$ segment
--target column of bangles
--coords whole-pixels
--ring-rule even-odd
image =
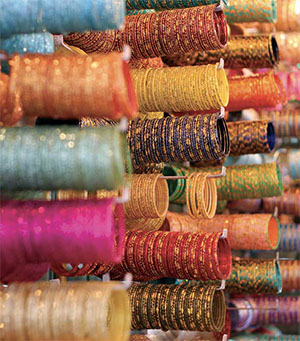
[[[115,31],[98,32],[92,31],[85,33],[71,33],[64,38],[67,43],[80,48],[89,53],[94,52],[107,53],[113,51],[122,51],[125,44],[129,45],[131,49],[133,57],[138,59],[159,57],[182,52],[183,53],[191,51],[203,51],[213,49],[219,49],[225,47],[228,37],[227,25],[226,18],[222,10],[218,12],[216,9],[217,5],[204,6],[143,14],[139,15],[127,16],[125,20],[125,25],[123,31],[113,30]]]
[[[169,199],[167,181],[164,179],[162,179],[160,174],[143,174],[139,175],[132,175],[130,197],[128,201],[124,205],[125,216],[129,219],[152,218],[163,218],[166,214],[168,209],[169,203]]]
[[[266,120],[259,120],[257,121],[243,121],[231,122],[227,123],[230,141],[230,154],[235,156],[240,155],[262,153],[268,153],[272,151],[275,145],[275,132],[274,128],[273,123],[269,122]]]
[[[280,229],[278,221],[275,217],[270,214],[232,214],[228,215],[220,214],[216,215],[213,219],[193,219],[186,214],[182,213],[168,212],[166,218],[164,225],[164,229],[175,232],[200,232],[205,233],[209,232],[214,233],[221,232],[226,228],[228,232],[228,236],[227,236],[231,249],[242,250],[252,249],[259,250],[272,250],[277,249],[280,239]]]
[[[2,322],[1,333],[1,338],[5,340],[22,340],[26,334],[26,340],[63,340],[70,339],[74,340],[93,339],[97,338],[106,341],[124,341],[129,337],[131,317],[130,305],[127,292],[116,282],[105,283],[93,282],[62,283],[58,285],[54,283],[39,282],[41,283],[15,284],[1,289],[0,296],[1,307],[0,318]],[[19,312],[16,314],[15,308]]]
[[[289,137],[293,136],[295,137],[300,136],[300,109],[285,109],[281,111],[263,111],[260,117],[272,120],[275,129],[276,137]],[[300,77],[299,80],[300,83]]]
[[[252,76],[236,76],[228,78],[229,84],[229,90],[230,96],[227,110],[232,111],[238,111],[251,108],[272,108],[279,104],[286,104],[286,95],[284,87],[280,80],[279,76],[275,75],[273,70],[266,73],[256,74]]]
[[[229,91],[227,77],[224,69],[218,69],[218,63],[201,66],[192,66],[169,68],[164,68],[137,70],[131,70],[131,75],[133,79],[137,95],[139,110],[142,112],[165,112],[169,113],[180,112],[203,111],[203,112],[212,110],[217,111],[222,107],[227,106],[229,99]],[[199,87],[195,85],[199,83]]]
[[[178,8],[183,8],[214,4],[219,4],[219,0],[184,0],[180,1],[172,0],[167,1],[165,0],[139,0],[141,1],[133,0],[127,0],[126,3],[126,8],[129,9],[149,9],[162,10]],[[227,4],[227,0],[222,0],[224,4]]]
[[[137,105],[135,93],[128,66],[122,59],[122,54],[112,53],[108,55],[86,56],[71,54],[67,58],[63,55],[48,55],[28,54],[24,57],[16,56],[10,61],[11,68],[8,92],[9,97],[13,97],[15,93],[19,94],[24,115],[30,116],[62,118],[64,119],[77,118],[84,116],[99,117],[103,116],[114,119],[119,119],[124,116],[132,120],[137,114]],[[59,88],[59,96],[56,95]]]
[[[133,273],[134,280],[145,281],[157,279],[165,277],[176,278],[185,278],[203,280],[220,280],[225,279],[229,276],[231,267],[231,254],[229,245],[226,239],[220,238],[221,233],[212,234],[164,232],[165,231],[149,232],[141,230],[137,230],[126,233],[123,259],[121,264],[116,264],[110,269],[111,277],[117,279],[122,279],[127,272]],[[74,267],[69,271],[62,265],[52,264],[53,271],[60,275],[71,276],[75,276],[82,275],[87,273],[94,274],[92,266],[87,265],[84,270]],[[110,267],[104,264],[102,275]],[[99,276],[99,269],[97,266],[96,271]]]
[[[286,293],[287,292],[294,292],[292,291],[299,292],[300,290],[300,271],[299,273],[300,265],[300,260],[280,260],[279,263],[281,272],[282,280],[282,291]]]
[[[192,330],[221,332],[224,326],[226,313],[225,298],[223,291],[217,291],[215,286],[205,286],[207,287],[178,285],[135,284],[130,288],[129,293],[133,318],[132,323],[132,328],[137,329]]]
[[[281,236],[281,238],[279,248],[280,251],[289,252],[300,252],[300,224],[288,224],[284,225],[280,224]]]
[[[282,195],[283,187],[281,175],[279,168],[275,163],[266,163],[259,165],[245,165],[231,166],[227,167],[225,176],[221,178],[216,178],[217,192],[218,200],[236,200],[246,198],[258,198]],[[175,180],[168,180],[169,188],[170,201],[179,204],[185,203],[184,199],[186,186],[186,179],[177,179]],[[199,168],[188,168],[177,166],[169,165],[164,168],[164,174],[182,176],[181,174],[188,175],[192,172],[199,172]],[[202,167],[201,172],[208,172],[212,174],[217,174],[221,171],[219,167]],[[274,210],[268,212],[274,212]]]
[[[186,116],[178,118],[169,117],[161,119],[131,121],[128,128],[127,134],[127,138],[129,142],[133,164],[137,165],[166,162],[180,162],[202,160],[220,159],[229,154],[229,140],[227,126],[224,119],[220,119],[218,115],[213,115],[204,115],[192,117]]]
[[[224,49],[199,52],[192,52],[184,54],[179,54],[174,56],[164,57],[163,60],[167,65],[172,66],[203,65],[217,63],[222,57],[224,60],[225,68],[235,69],[244,68],[272,68],[279,63],[279,51],[276,39],[272,34],[267,35],[245,36],[237,35],[239,36],[231,36],[226,47]]]
[[[298,189],[293,192],[291,191],[284,192],[282,196],[278,197],[266,198],[263,199],[263,205],[265,212],[274,212],[275,207],[279,208],[278,209],[278,213],[281,214],[287,214],[294,215],[300,217],[300,190]]]

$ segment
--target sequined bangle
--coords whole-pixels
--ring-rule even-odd
[[[282,281],[282,291],[286,293],[289,292],[296,292],[300,290],[300,274],[299,276],[300,261],[298,260],[280,260],[279,263],[281,273]]]
[[[139,59],[159,57],[192,51],[202,51],[210,49],[219,49],[225,47],[228,34],[226,20],[224,13],[216,10],[216,5],[203,6],[150,13],[138,15],[126,16],[124,28],[122,31],[108,31],[100,33],[92,31],[85,33],[71,33],[64,38],[67,43],[80,48],[86,52],[94,52],[107,53],[113,51],[117,51],[121,52],[124,44],[130,45],[133,57]]]
[[[187,328],[187,330],[196,330],[220,332],[224,328],[226,311],[225,304],[225,298],[222,291],[216,291],[216,287],[184,286],[146,284],[148,285],[135,284],[129,290],[129,294],[133,312],[133,328],[138,329],[145,329],[149,324],[149,320],[159,329],[167,330],[170,329],[177,329]],[[152,300],[154,300],[157,307],[156,313],[150,316],[143,311],[143,306],[138,302],[147,301],[152,307]],[[179,297],[179,293],[186,298],[184,307]],[[208,305],[203,305],[203,302],[208,302]],[[155,312],[155,309],[150,309],[150,312]],[[202,324],[202,318],[206,322]],[[152,289],[153,285],[158,288]],[[214,301],[215,307],[211,306]],[[204,298],[199,300],[200,296]]]
[[[264,260],[260,259],[252,260],[242,259],[240,260],[233,260],[232,271],[230,276],[226,282],[226,288],[231,292],[239,294],[245,293],[246,294],[274,294],[281,292],[282,288],[281,277],[279,266],[276,260]]]
[[[142,174],[140,175],[133,175],[132,178],[130,198],[124,205],[125,214],[128,219],[153,218],[162,218],[165,216],[168,209],[168,189],[166,180],[159,178],[162,176],[160,174],[156,175],[150,174],[148,175]]]
[[[285,109],[281,111],[263,111],[260,116],[267,119],[272,120],[275,129],[275,133],[277,137],[291,137],[291,136],[295,137],[299,136],[300,132],[300,109]]]
[[[176,112],[203,111],[213,109],[218,110],[222,107],[228,106],[229,94],[227,78],[224,69],[218,69],[216,64],[210,64],[205,66],[169,68],[164,68],[141,70],[131,69],[131,74],[135,85],[135,89],[137,94],[139,110],[143,112],[149,112],[162,111],[170,113]],[[201,81],[201,91],[195,91],[194,84]],[[146,84],[145,88],[139,84]],[[167,81],[168,86],[165,85]]]
[[[218,159],[223,157],[229,153],[229,141],[226,124],[224,120],[218,118],[218,115],[209,115],[208,117],[202,116],[183,118],[172,118],[154,119],[152,126],[151,137],[155,135],[156,145],[151,144],[147,137],[151,132],[145,128],[145,121],[139,120],[130,122],[127,134],[131,151],[132,160],[134,165],[138,165],[147,164],[159,161],[160,162],[180,162],[189,161]],[[177,131],[174,127],[175,123],[181,123],[185,119],[189,124],[189,129]],[[189,153],[187,154],[184,147],[189,141]],[[161,131],[161,124],[163,124],[164,129]],[[175,146],[178,146],[177,153],[175,151]],[[144,148],[139,148],[141,143]],[[155,159],[152,155],[156,155]],[[204,145],[204,139],[206,142]]]
[[[154,0],[156,1],[150,0],[141,1],[131,0],[127,0],[126,3],[126,8],[129,9],[149,9],[162,10],[180,8],[194,7],[199,6],[203,6],[212,4],[216,4],[220,3],[216,0],[192,0],[194,1],[187,0],[183,0],[179,1],[173,0],[169,1],[163,0]],[[224,4],[227,4],[227,0],[222,0]]]
[[[268,153],[272,151],[275,145],[275,131],[273,123],[269,122],[266,120],[262,120],[258,121],[243,121],[231,122],[227,123],[229,133],[230,141],[230,155],[240,155],[262,153]]]
[[[224,10],[226,16],[229,23],[242,22],[240,23],[253,22],[268,22],[272,23],[276,22],[277,18],[277,4],[275,0],[271,0],[253,1],[250,2],[246,0],[232,0],[229,5],[226,6]]]
[[[135,93],[127,63],[123,61],[121,54],[113,53],[105,56],[85,56],[72,54],[67,57],[63,55],[48,55],[28,54],[24,57],[16,56],[10,61],[11,70],[10,75],[9,97],[15,93],[19,94],[23,111],[26,116],[51,117],[64,119],[79,118],[83,116],[98,117],[105,117],[117,120],[124,116],[132,120],[137,114],[137,106]],[[100,82],[97,87],[95,82]]]
[[[222,58],[224,59],[225,67],[230,69],[251,68],[272,68],[279,63],[279,50],[275,36],[271,35],[241,36],[239,35],[235,36],[231,36],[226,47],[224,49],[199,52],[192,52],[184,54],[180,54],[173,56],[164,57],[163,60],[168,66],[173,66],[203,65],[217,63]]]
[[[280,224],[281,238],[279,248],[280,251],[289,252],[299,252],[300,250],[300,224]]]
[[[229,90],[230,94],[229,103],[226,110],[233,111],[237,111],[250,108],[272,108],[279,104],[286,104],[286,94],[282,83],[277,75],[275,75],[273,70],[266,73],[256,74],[252,76],[236,76],[228,78],[229,84]]]
[[[117,127],[109,127],[82,129],[63,126],[55,127],[23,128],[0,128],[0,138],[2,166],[0,171],[2,182],[0,186],[2,190],[52,190],[73,189],[94,191],[100,188],[110,190],[118,189],[124,185],[125,166],[128,159],[127,145],[123,135]],[[97,147],[98,153],[96,158],[91,146]],[[24,159],[24,152],[28,156]],[[112,155],[107,151],[113,151]]]
[[[292,192],[293,191],[288,191],[284,192],[282,196],[278,196],[270,198],[269,199],[269,195],[268,198],[264,198],[263,203],[264,211],[267,212],[274,212],[275,207],[278,207],[278,210],[279,214],[288,214],[300,217],[300,192],[298,188],[296,191]]]
[[[232,200],[261,198],[281,195],[283,191],[282,177],[278,166],[274,163],[266,163],[259,165],[248,165],[228,166],[226,170],[226,176],[223,178],[219,178],[216,180],[217,188],[218,200]],[[201,170],[215,174],[221,171],[219,168],[204,168]],[[249,173],[251,173],[252,177],[249,177]],[[273,213],[274,209],[270,212]]]

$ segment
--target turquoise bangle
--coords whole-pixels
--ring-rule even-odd
[[[65,0],[61,1],[47,0],[6,0],[0,2],[0,34],[1,38],[10,36],[15,34],[26,33],[42,32],[46,31],[58,34],[63,34],[71,32],[84,32],[90,30],[99,31],[109,29],[119,29],[124,22],[125,14],[125,1],[99,0]]]
[[[69,189],[94,191],[100,189],[112,190],[121,188],[124,183],[125,170],[131,168],[129,164],[129,153],[125,136],[117,127],[83,128],[61,126],[57,127],[13,128],[0,128],[0,176],[1,180],[0,189],[9,191],[36,190],[50,190]]]

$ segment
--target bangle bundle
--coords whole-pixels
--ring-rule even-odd
[[[163,225],[165,221],[165,215],[164,216],[160,218],[150,218],[130,219],[126,219],[126,229],[129,230],[134,230],[141,229],[145,231],[152,231],[159,230]]]
[[[216,179],[217,191],[217,196],[219,201],[226,200],[237,200],[247,198],[259,198],[282,195],[283,189],[282,179],[279,167],[276,163],[266,163],[259,165],[246,165],[228,166],[226,169],[226,174],[224,177]],[[176,180],[168,180],[170,197],[173,197],[171,202],[180,203],[184,203],[182,196],[185,192],[186,184],[186,179],[178,179]],[[164,174],[168,174],[180,176],[181,172],[183,171],[187,174],[194,172],[198,172],[200,168],[186,168],[173,166],[169,166],[165,167]],[[200,172],[207,172],[213,174],[220,174],[220,167],[202,167]]]
[[[300,101],[300,71],[298,70],[299,71],[285,72],[279,72],[277,73],[281,80],[286,90],[287,96],[288,101]]]
[[[176,278],[184,278],[202,280],[220,280],[225,279],[229,276],[231,268],[231,254],[229,245],[226,239],[220,239],[221,233],[210,234],[165,232],[161,231],[148,232],[141,230],[136,230],[131,232],[126,232],[125,243],[125,251],[121,264],[116,264],[110,273],[121,279],[127,272],[131,272],[135,280],[145,281],[158,279],[163,277]]]
[[[281,111],[262,111],[262,117],[267,118],[273,121],[276,137],[296,137],[300,135],[300,110],[294,109],[285,109]],[[300,82],[300,77],[299,80]]]
[[[286,97],[285,90],[278,76],[274,74],[273,70],[266,73],[256,74],[252,76],[234,76],[229,78],[229,90],[230,96],[227,110],[232,111],[238,111],[250,108],[272,108],[279,104],[286,104]]]
[[[227,123],[230,140],[230,155],[236,156],[240,155],[262,153],[268,153],[272,151],[275,145],[275,130],[273,124],[267,120],[259,120],[257,121],[243,121],[231,122]]]
[[[129,9],[149,9],[162,10],[178,8],[185,8],[190,7],[203,6],[213,4],[219,4],[219,0],[193,0],[189,1],[187,0],[179,1],[173,0],[169,1],[163,0],[144,0],[140,1],[136,0],[126,0],[126,8]],[[227,0],[222,0],[224,4],[227,4]]]
[[[262,0],[258,1],[238,0],[232,0],[224,9],[225,14],[227,19],[229,23],[239,23],[254,22],[271,23],[275,23],[277,19],[277,9],[276,0]]]
[[[299,31],[297,32],[293,32],[285,33],[281,32],[276,34],[276,39],[279,47],[281,59],[281,61],[285,62],[293,66],[296,66],[299,61],[300,45],[300,35]]]
[[[5,265],[3,259],[0,260],[1,276],[0,274],[1,283],[6,284],[17,282],[32,282],[39,281],[48,271],[50,266],[49,263],[37,263],[17,264],[13,264],[13,266],[8,269],[4,269]],[[1,248],[5,246],[0,244]]]
[[[114,264],[112,263],[98,263],[76,264],[70,264],[52,263],[51,268],[53,272],[60,276],[70,277],[87,276],[100,276],[111,271],[113,268]]]
[[[186,196],[186,202],[189,215],[194,218],[201,218],[212,219],[216,212],[217,204],[217,189],[215,179],[209,177],[208,179],[209,173],[196,173],[194,172],[189,175],[186,182],[186,188],[185,192]]]
[[[229,277],[226,281],[226,290],[232,293],[241,294],[276,294],[282,291],[281,275],[279,266],[276,260],[250,259],[241,259],[239,260],[233,260],[231,273]]]
[[[161,174],[143,174],[137,175],[137,174],[132,176],[131,184],[130,199],[124,205],[124,209],[126,218],[130,219],[151,218],[164,218],[167,212],[169,204],[169,198],[167,181],[161,178]]]
[[[137,114],[137,106],[134,88],[127,63],[123,61],[121,54],[114,53],[104,56],[85,56],[72,54],[67,56],[61,55],[45,55],[29,54],[23,57],[16,56],[10,61],[11,71],[10,93],[19,93],[24,114],[28,116],[48,117],[68,119],[73,118],[79,118],[83,116],[98,117],[105,117],[113,119],[119,119],[123,116],[134,118]]]
[[[300,252],[300,224],[280,224],[281,236],[279,247],[280,252],[281,251],[288,252]]]
[[[274,212],[275,207],[279,208],[278,209],[278,213],[281,214],[288,214],[300,217],[300,190],[298,189],[294,192],[284,192],[282,196],[275,196],[271,198],[268,196],[269,197],[263,199],[263,207],[265,212]]]
[[[255,308],[256,313],[253,314],[253,318],[250,325],[257,326],[273,324],[278,325],[282,324],[287,325],[299,325],[300,321],[299,309],[300,303],[300,298],[296,296],[285,297],[271,296],[259,296],[253,297],[250,300],[251,307]],[[278,301],[278,309],[275,308],[277,299]]]
[[[229,91],[227,77],[224,69],[218,69],[218,64],[211,64],[203,66],[150,69],[144,70],[132,70],[131,73],[134,83],[137,95],[139,110],[143,112],[149,112],[162,111],[170,113],[176,112],[199,111],[211,110],[212,109],[218,110],[222,107],[227,106],[229,98]],[[199,84],[200,88],[196,87],[195,84]]]
[[[299,13],[299,8],[300,4],[299,0],[277,0],[278,15],[278,19],[276,23],[276,31],[291,32],[299,32],[300,28]]]
[[[5,340],[22,340],[26,334],[26,340],[67,340],[100,339],[106,341],[113,340],[117,341],[128,340],[130,329],[130,306],[126,290],[121,288],[118,283],[102,283],[92,282],[84,283],[62,283],[58,285],[54,283],[47,283],[13,284],[6,288],[2,288],[0,292],[0,301],[1,305],[0,318],[3,324],[1,331],[1,337]],[[18,314],[13,313],[17,310]]]
[[[299,273],[300,265],[300,260],[281,260],[279,261],[282,279],[282,291],[285,292],[294,292],[292,291],[299,292],[300,290],[300,271]]]
[[[216,10],[217,5],[209,5],[195,7],[128,16],[126,17],[123,31],[109,31],[101,33],[97,32],[79,33],[72,33],[64,37],[65,41],[69,44],[80,48],[89,53],[94,52],[106,53],[113,51],[122,51],[124,44],[130,45],[133,57],[138,59],[159,57],[179,53],[184,53],[192,51],[203,51],[213,49],[219,49],[225,47],[228,37],[227,25],[226,18],[222,10]]]
[[[84,2],[80,0],[67,0],[63,2],[59,2],[54,5],[51,1],[45,0],[34,2],[30,0],[15,1],[10,0],[0,5],[2,14],[0,22],[0,37],[7,37],[14,34],[25,33],[42,32],[47,31],[55,33],[78,32],[83,32],[87,30],[103,30],[119,28],[123,23],[125,15],[125,2],[113,2],[105,0],[95,0],[97,1],[88,0]]]
[[[2,224],[1,239],[5,240],[5,245],[0,251],[2,265],[0,274],[5,277],[5,274],[10,272],[15,264],[54,262],[68,262],[75,263],[102,260],[103,262],[120,261],[123,246],[125,229],[122,205],[117,205],[115,211],[116,217],[114,217],[114,204],[113,199],[102,199],[104,200],[74,201],[67,201],[35,202],[31,201],[21,202],[15,201],[1,202],[1,220]]]
[[[64,126],[51,127],[19,128],[0,128],[0,157],[2,161],[0,166],[1,190],[50,190],[73,189],[94,191],[98,189],[105,189],[109,190],[118,189],[124,184],[125,167],[124,162],[129,157],[125,138],[118,127],[87,128],[83,129]],[[93,152],[96,147],[97,153]]]
[[[212,219],[191,219],[188,215],[170,212],[167,213],[166,222],[169,231],[187,232],[214,233],[222,232],[226,228],[228,232],[228,239],[231,249],[242,250],[273,250],[278,248],[280,237],[280,229],[278,221],[275,217],[270,214],[241,214],[217,215]]]
[[[0,71],[0,126],[12,126],[18,122],[23,116],[23,111],[21,105],[20,97],[19,93],[10,93],[9,90],[11,79],[8,75],[5,74]]]
[[[127,136],[131,153],[131,157],[134,167],[145,164],[168,162],[179,162],[203,160],[214,160],[224,158],[229,152],[229,140],[227,126],[225,120],[219,118],[217,114],[212,115],[187,116],[176,118],[170,117],[159,119],[130,121],[128,129]]]
[[[5,39],[0,39],[0,49],[5,51],[9,54],[17,53],[22,55],[25,53],[53,54],[55,49],[53,35],[48,32],[43,33],[21,34],[11,36]]]
[[[147,285],[138,284],[140,285],[134,285],[130,288],[129,293],[133,318],[132,321],[132,328],[135,329],[191,330],[220,332],[224,328],[226,311],[225,298],[223,291],[217,291],[215,286],[207,286],[165,285],[145,284]]]
[[[244,68],[272,68],[279,63],[279,51],[275,37],[271,34],[269,35],[243,36],[241,35],[231,36],[226,47],[224,49],[199,52],[192,52],[168,57],[164,57],[164,61],[167,65],[172,66],[203,65],[217,63],[222,57],[224,60],[225,68],[235,69]]]

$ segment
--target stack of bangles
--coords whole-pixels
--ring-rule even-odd
[[[217,63],[222,57],[224,60],[225,68],[235,69],[244,68],[250,68],[254,69],[259,68],[272,68],[279,63],[279,51],[275,37],[271,33],[270,35],[242,36],[243,35],[231,36],[226,47],[224,49],[199,52],[192,52],[163,58],[163,60],[167,65],[172,66],[203,65]]]
[[[131,184],[130,197],[128,201],[124,205],[124,210],[126,218],[130,219],[151,218],[164,218],[167,212],[169,204],[169,198],[167,182],[165,179],[162,179],[160,174],[142,174],[138,175],[136,174],[132,176]]]
[[[300,265],[300,260],[280,260],[279,262],[282,279],[282,290],[284,293],[293,292],[299,292],[300,290],[300,271],[299,273]]]
[[[257,121],[243,121],[231,122],[227,123],[230,140],[230,155],[235,156],[248,154],[265,153],[270,153],[273,149],[275,145],[275,132],[274,128],[273,123],[269,122],[266,120],[259,120]]]
[[[200,6],[204,6],[212,4],[219,4],[219,0],[184,0],[180,1],[172,0],[167,1],[163,0],[126,0],[126,8],[129,9],[146,9],[165,10],[179,8],[183,8]],[[227,0],[222,0],[225,5],[227,4]]]
[[[88,53],[98,52],[99,53],[107,53],[113,51],[121,52],[124,45],[129,45],[133,57],[139,59],[159,57],[192,51],[203,51],[222,48],[226,46],[228,38],[228,31],[226,18],[222,10],[218,10],[218,5],[213,5],[203,6],[142,14],[132,15],[125,18],[124,30],[110,30],[103,32],[92,31],[85,33],[72,33],[64,37],[65,42],[70,45],[78,47]]]
[[[221,107],[227,107],[229,99],[229,87],[227,77],[224,69],[219,67],[218,63],[201,66],[192,66],[168,68],[132,69],[131,74],[137,96],[139,111],[144,112],[188,113],[191,112],[215,112],[219,111]],[[195,87],[195,84],[201,84],[201,87]]]
[[[295,252],[299,253],[300,251],[300,224],[280,224],[281,236],[280,244],[279,247],[279,251],[290,252]]]
[[[287,101],[284,87],[278,75],[275,75],[273,70],[268,71],[270,72],[256,74],[249,76],[234,76],[229,78],[229,90],[230,96],[229,103],[226,109],[233,112],[251,108],[273,108],[280,104],[284,105]]]
[[[284,192],[282,196],[278,197],[278,196],[270,198],[271,197],[265,198],[263,200],[263,205],[265,212],[274,212],[275,207],[279,208],[278,209],[278,213],[281,214],[288,214],[300,217],[300,191],[298,188],[296,191],[292,192],[293,191],[288,191]]]
[[[164,230],[176,232],[183,232],[214,233],[221,232],[226,228],[228,232],[227,236],[231,249],[242,250],[254,249],[255,250],[274,250],[278,248],[280,237],[280,229],[278,221],[275,217],[270,214],[232,214],[228,215],[220,214],[216,215],[213,219],[192,219],[189,215],[182,213],[168,212],[166,218],[164,225]]]
[[[109,267],[112,279],[122,279],[127,272],[132,273],[134,280],[141,281],[148,281],[167,277],[172,278],[183,278],[202,280],[221,280],[225,279],[229,276],[231,268],[231,252],[227,239],[220,238],[222,233],[184,233],[157,231],[153,232],[148,232],[141,230],[137,230],[130,232],[126,232],[124,252],[123,258],[121,264],[115,264],[112,269],[109,265],[103,264],[103,275]],[[67,269],[62,265],[53,264],[51,269],[59,275],[75,276],[79,273],[83,276],[84,270],[76,268],[71,269],[69,275]],[[84,268],[90,274],[94,273],[89,265]],[[100,275],[98,267],[97,274]]]
[[[278,165],[275,163],[267,163],[259,165],[246,165],[230,166],[226,168],[226,176],[216,179],[218,201],[227,200],[236,200],[248,198],[258,198],[282,195],[283,187],[281,175]],[[164,168],[164,175],[179,176],[187,176],[194,172],[205,172],[213,174],[219,174],[221,170],[219,167],[188,168],[179,166],[169,165]],[[175,179],[173,180],[168,180],[169,192],[170,197],[169,198],[170,202],[181,204],[185,204],[186,179]],[[267,210],[273,214],[274,210]],[[249,173],[251,173],[252,177],[249,177]]]
[[[296,137],[300,136],[300,109],[287,109],[280,111],[263,111],[261,114],[263,118],[267,118],[273,121],[273,123],[275,130],[276,137]],[[299,84],[300,82],[300,76],[299,78]]]
[[[134,284],[129,290],[129,294],[133,318],[132,323],[132,328],[137,330],[142,329],[184,330],[205,331],[221,332],[225,324],[226,311],[225,298],[223,291],[218,291],[216,286],[209,286],[203,287],[196,285],[196,286],[156,284]]]
[[[131,158],[134,165],[138,165],[166,162],[176,162],[214,160],[223,159],[229,152],[229,137],[226,122],[216,114],[213,115],[187,116],[177,118],[169,117],[159,119],[130,121],[128,129],[127,136],[131,153]]]

